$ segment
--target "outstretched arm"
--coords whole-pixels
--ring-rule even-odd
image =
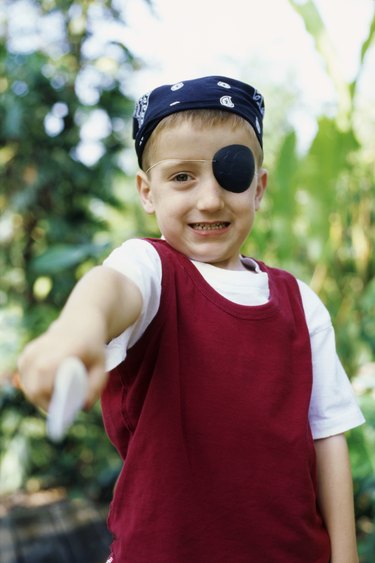
[[[314,441],[317,459],[318,499],[320,507],[331,541],[331,563],[358,563],[358,555],[356,542],[352,479],[349,456],[346,439],[342,433],[334,436]]]
[[[136,321],[140,314],[142,306],[142,297],[138,288],[130,279],[118,272],[106,267],[98,266],[85,275],[74,288],[59,317],[45,333],[27,345],[18,363],[22,388],[29,399],[38,406],[47,409],[52,394],[56,369],[67,356],[76,356],[82,360],[89,374],[89,390],[87,406],[91,406],[98,397],[106,382],[105,365],[105,344],[123,331]]]

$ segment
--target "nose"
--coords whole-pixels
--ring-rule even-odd
[[[211,213],[219,210],[224,207],[223,190],[216,180],[213,174],[208,174],[202,181],[199,187],[199,190],[197,204],[197,208],[199,211],[203,211]]]

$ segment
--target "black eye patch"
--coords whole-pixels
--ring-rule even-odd
[[[246,190],[250,185],[254,177],[255,171],[255,160],[252,152],[247,146],[234,144],[222,148],[215,153],[212,164],[214,175],[220,186],[229,191],[236,193],[240,193]]]

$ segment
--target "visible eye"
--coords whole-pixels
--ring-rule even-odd
[[[181,183],[188,182],[192,180],[192,176],[189,174],[184,172],[180,172],[180,173],[175,174],[172,178],[173,181]]]

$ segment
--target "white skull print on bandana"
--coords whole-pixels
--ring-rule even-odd
[[[139,128],[141,127],[144,121],[147,110],[148,109],[150,93],[145,93],[139,100],[134,111],[134,118],[137,119]]]

